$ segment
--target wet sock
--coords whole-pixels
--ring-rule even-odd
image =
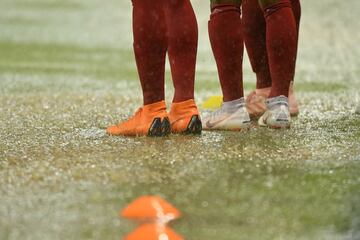
[[[171,68],[172,78],[175,90],[173,102],[182,102],[194,98],[194,85],[197,49],[198,37],[198,29],[195,15],[193,9],[189,0],[181,0],[173,1],[168,0],[163,1],[166,19],[168,42],[168,52]]]
[[[296,24],[297,32],[299,32],[300,25],[301,13],[301,7],[300,0],[291,0],[291,4],[293,12],[295,19]]]
[[[297,59],[298,47],[299,29],[300,29],[301,11],[301,7],[300,0],[291,0],[291,2],[293,13],[295,18],[297,34],[296,43],[296,57]],[[294,75],[292,81],[294,81],[295,75],[295,70],[294,71]],[[296,63],[296,58],[295,60],[295,65]],[[293,67],[295,68],[295,66]]]
[[[266,45],[266,24],[263,12],[258,3],[258,1],[252,0],[243,0],[242,9],[243,31],[245,44],[249,58],[253,71],[256,75],[257,80],[256,84],[256,88],[260,89],[261,88],[271,87],[272,83],[271,78]]]
[[[134,46],[134,50],[138,71],[143,93],[144,105],[150,104],[164,100],[164,81],[165,61],[167,46],[166,30],[164,13],[160,1],[144,0],[133,0],[133,24]]]
[[[272,89],[269,97],[274,97],[282,95],[288,96],[290,83],[293,80],[295,68],[297,41],[297,35],[296,24],[291,5],[290,0],[282,0],[280,2],[267,6],[264,13],[267,28],[266,35],[266,39],[269,63],[272,82]]]
[[[257,1],[249,0],[243,0],[242,9],[243,9],[243,13],[242,17],[243,21],[243,28],[244,40],[245,44],[252,68],[257,78],[257,83],[256,88],[259,89],[264,88],[271,87],[272,83],[269,65],[268,60],[268,56],[266,44],[266,24],[263,12],[259,5]],[[297,32],[299,32],[299,28],[301,15],[301,6],[299,0],[291,0],[291,4],[296,23]]]
[[[243,61],[243,48],[242,25],[240,17],[240,6],[233,4],[217,4],[212,7],[212,12],[208,26],[209,28],[209,35],[213,52],[216,62],[224,101],[231,101],[243,97],[242,61]]]

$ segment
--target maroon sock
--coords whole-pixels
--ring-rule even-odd
[[[269,97],[274,97],[282,95],[288,96],[290,82],[293,80],[295,68],[297,39],[297,35],[296,24],[290,0],[283,0],[268,6],[264,9],[264,14],[267,26],[266,37],[268,56],[269,63],[272,82],[272,89]]]
[[[240,6],[233,4],[217,4],[212,7],[212,12],[208,26],[209,28],[209,36],[213,52],[216,62],[221,86],[223,94],[223,100],[226,102],[238,99],[244,96],[243,89],[242,69],[243,57],[243,48],[242,25],[240,15]]]
[[[168,52],[171,68],[172,78],[175,90],[173,102],[181,102],[194,98],[194,85],[196,61],[198,38],[198,29],[195,15],[193,9],[189,0],[163,0],[166,19],[168,42]],[[152,2],[159,1],[157,0]]]
[[[292,8],[295,19],[297,32],[296,45],[296,57],[297,59],[298,47],[299,29],[300,29],[301,11],[301,7],[300,0],[291,0]],[[295,74],[295,70],[294,71],[293,82],[294,80]],[[296,60],[295,58],[295,63],[296,65]],[[295,67],[295,65],[294,64],[294,69]]]
[[[268,59],[268,55],[266,45],[266,24],[262,9],[260,7],[257,1],[251,0],[243,0],[242,8],[243,10],[242,19],[243,17],[243,26],[244,40],[252,68],[257,78],[257,83],[256,88],[259,89],[264,88],[271,87],[272,83],[269,66]],[[299,29],[301,13],[301,6],[299,0],[291,0],[291,3],[296,23],[297,28],[297,32],[299,33]]]
[[[266,45],[266,24],[263,12],[259,5],[257,0],[243,0],[242,7],[243,32],[244,36],[244,40],[247,51],[249,58],[253,71],[256,75],[257,80],[256,85],[256,89],[271,87],[272,83],[269,65],[268,61],[268,57]]]
[[[297,31],[299,33],[300,22],[301,16],[301,7],[300,0],[291,0],[291,3],[293,12],[295,19]]]
[[[164,100],[164,80],[165,62],[167,47],[166,29],[165,22],[165,18],[162,7],[161,2],[149,0],[133,0],[133,24],[134,46],[134,50],[138,71],[143,93],[144,106],[145,105]]]

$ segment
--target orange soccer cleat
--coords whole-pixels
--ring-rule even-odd
[[[146,105],[137,110],[134,116],[126,121],[122,122],[117,125],[107,128],[107,133],[110,135],[137,136],[164,136],[170,134],[170,122],[168,118],[168,114],[166,110],[166,105],[164,101],[161,101],[153,104]]]
[[[171,109],[169,115],[171,126],[171,130],[173,133],[196,134],[200,134],[202,130],[202,124],[200,119],[200,115],[195,102],[192,98],[189,100],[177,103],[172,103]]]

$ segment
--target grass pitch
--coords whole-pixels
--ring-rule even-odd
[[[2,0],[0,14],[0,239],[118,239],[135,227],[118,216],[118,211],[136,197],[146,194],[158,194],[170,201],[183,212],[183,217],[172,226],[187,239],[211,240],[266,239],[360,239],[360,117],[353,113],[359,102],[360,48],[360,23],[357,16],[360,6],[358,0],[340,1],[330,0],[304,1],[296,84],[301,112],[290,131],[276,131],[258,128],[243,133],[221,132],[204,132],[200,137],[172,136],[165,138],[136,138],[108,137],[104,132],[105,127],[125,118],[141,104],[141,93],[131,49],[131,1],[79,0],[75,1],[27,0]],[[221,94],[207,37],[208,2],[193,1],[199,20],[200,40],[196,93],[198,103],[210,96]],[[245,87],[248,92],[253,89],[255,79],[246,61],[245,66]],[[167,79],[167,98],[171,102],[172,84]]]

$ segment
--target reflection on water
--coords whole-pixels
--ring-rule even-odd
[[[168,226],[159,224],[144,224],[139,227],[135,230],[127,235],[124,239],[125,240],[183,240],[184,238],[179,235],[170,228]]]
[[[127,235],[124,239],[127,240],[179,240],[184,239],[167,226],[169,222],[179,217],[180,213],[175,207],[161,198],[157,196],[143,196],[135,200],[122,210],[121,215],[122,216],[129,219],[135,220],[142,223],[139,227],[132,232]]]

